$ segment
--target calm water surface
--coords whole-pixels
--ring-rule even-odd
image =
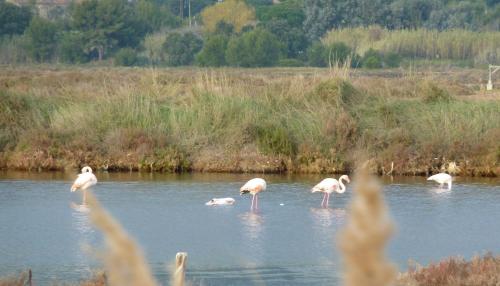
[[[259,213],[249,213],[250,197],[239,197],[238,188],[253,175],[190,174],[184,175],[98,173],[99,184],[93,189],[99,200],[141,245],[158,280],[165,285],[168,278],[166,267],[180,250],[188,252],[188,278],[195,285],[336,285],[339,281],[340,260],[333,239],[346,220],[346,206],[351,195],[352,184],[343,195],[335,194],[330,201],[330,209],[320,209],[322,194],[310,194],[309,189],[320,180],[320,176],[263,176],[268,182],[268,190],[260,196]],[[75,175],[56,173],[8,173],[0,173],[0,276],[31,267],[37,285],[46,285],[53,281],[75,281],[89,276],[92,271],[100,267],[100,263],[88,250],[87,245],[97,249],[103,245],[101,234],[90,224],[87,212],[79,211],[77,205],[81,203],[81,192],[70,193],[69,189]],[[453,254],[468,257],[488,251],[500,253],[500,185],[498,179],[455,179],[452,192],[441,192],[421,177],[411,178],[396,178],[384,181],[384,194],[398,229],[389,246],[389,257],[404,270],[409,259],[425,264]],[[237,201],[234,206],[210,207],[204,205],[211,197],[234,197]]]

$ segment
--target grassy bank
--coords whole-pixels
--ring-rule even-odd
[[[464,70],[453,72],[425,72],[386,71],[382,74],[359,72],[353,74],[317,69],[275,69],[253,70],[229,69],[209,70],[179,69],[169,70],[41,67],[37,68],[0,69],[0,164],[2,168],[33,170],[43,169],[56,170],[72,169],[87,164],[98,169],[178,172],[184,171],[237,172],[282,172],[315,173],[349,172],[359,152],[372,158],[373,168],[380,173],[394,162],[394,174],[425,174],[446,168],[453,160],[458,166],[457,174],[495,176],[499,174],[500,100],[482,94],[478,80],[486,77],[478,71]]]

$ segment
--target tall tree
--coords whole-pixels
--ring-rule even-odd
[[[165,42],[163,46],[164,51],[167,57],[167,63],[172,66],[190,65],[193,61],[196,53],[197,53],[201,50],[203,43],[199,37],[192,33],[187,33],[183,34],[177,33],[170,33],[166,38]]]
[[[0,36],[7,35],[22,34],[28,26],[30,22],[32,16],[30,11],[28,7],[19,7],[10,3],[5,2],[5,0],[0,0]]]
[[[133,47],[137,46],[147,30],[146,26],[135,13],[132,4],[126,0],[86,0],[75,6],[72,14],[73,28],[82,32],[86,42],[86,49],[88,52],[96,50],[98,54],[98,59],[102,60],[106,52],[110,49],[121,47]]]
[[[39,62],[45,62],[51,59],[53,55],[56,48],[57,42],[57,28],[55,24],[47,20],[37,17],[33,18],[29,26],[26,30],[26,34],[29,39],[29,49],[33,58]]]

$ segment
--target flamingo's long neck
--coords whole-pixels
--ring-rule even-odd
[[[343,182],[344,178],[339,178],[339,183],[340,187],[339,191],[340,193],[344,193],[346,189],[344,184]]]

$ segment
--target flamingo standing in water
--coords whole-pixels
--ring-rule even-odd
[[[84,192],[83,203],[84,205],[86,202],[86,191],[89,187],[93,186],[97,183],[97,179],[95,175],[92,173],[92,169],[88,166],[86,166],[81,169],[81,174],[78,175],[77,179],[76,179],[71,187],[71,192],[73,192],[79,189],[80,189]]]
[[[323,207],[328,207],[330,194],[334,192],[334,191],[340,194],[345,192],[346,188],[343,182],[344,179],[347,183],[350,183],[350,179],[347,175],[343,175],[339,178],[338,182],[336,179],[332,178],[327,178],[323,180],[315,186],[313,187],[311,191],[312,193],[319,192],[323,192],[324,196],[321,205]]]
[[[434,181],[440,184],[440,188],[442,188],[445,183],[447,184],[448,188],[448,190],[451,190],[452,184],[452,178],[449,174],[443,173],[438,173],[426,179],[429,181]]]
[[[262,191],[266,190],[266,181],[263,179],[259,178],[255,178],[250,180],[246,183],[240,188],[240,195],[242,195],[246,193],[250,193],[253,197],[252,198],[251,210],[257,209],[258,207],[258,194]]]

